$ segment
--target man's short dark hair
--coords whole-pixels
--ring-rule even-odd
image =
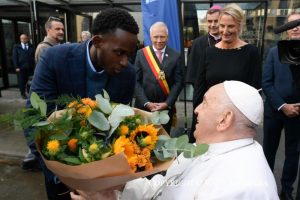
[[[50,16],[46,22],[45,25],[45,29],[47,32],[47,29],[50,29],[52,25],[53,20],[54,21],[58,22],[63,23],[61,19],[59,17],[51,16]]]
[[[220,9],[209,9],[206,14],[207,16],[209,14],[210,15],[214,13],[219,13],[220,15],[221,11]]]
[[[117,28],[124,30],[133,34],[137,34],[139,33],[139,29],[137,24],[135,20],[127,11],[117,8],[110,8],[104,10],[97,15],[94,21],[92,30],[93,34],[94,35],[101,34],[105,34],[114,32]]]

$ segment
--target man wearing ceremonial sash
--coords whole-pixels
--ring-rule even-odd
[[[173,117],[175,113],[175,102],[183,86],[183,65],[180,54],[173,49],[167,46],[168,36],[168,27],[162,22],[155,22],[150,29],[150,34],[152,45],[144,48],[138,51],[137,54],[135,63],[137,75],[137,82],[135,92],[136,101],[135,102],[135,107],[148,111],[154,111],[169,110],[170,121],[164,127],[167,132],[170,132]]]

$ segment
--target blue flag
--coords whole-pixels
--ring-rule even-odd
[[[151,45],[150,34],[150,28],[152,24],[158,21],[162,21],[166,24],[168,28],[168,32],[169,36],[168,43],[169,46],[175,49],[179,52],[181,52],[181,44],[179,20],[178,11],[178,1],[176,0],[142,0],[141,3],[142,12],[143,18],[143,22],[144,42],[145,46]]]

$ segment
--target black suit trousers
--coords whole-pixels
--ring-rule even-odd
[[[33,70],[28,68],[20,68],[20,70],[21,71],[17,72],[18,80],[19,88],[21,95],[25,95],[26,87],[27,81],[28,83],[28,78],[33,75]]]
[[[276,154],[280,141],[282,131],[284,128],[285,138],[285,159],[283,167],[282,175],[281,180],[282,187],[282,191],[290,193],[294,190],[292,186],[296,179],[298,170],[299,157],[299,153],[297,150],[298,145],[300,136],[300,117],[289,118],[284,115],[281,111],[277,111],[272,108],[268,103],[265,103],[264,127],[263,128],[264,132],[263,147],[266,158],[271,169],[273,172],[275,162]]]

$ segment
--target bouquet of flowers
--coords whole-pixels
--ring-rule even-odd
[[[29,126],[33,126],[37,146],[48,168],[52,171],[66,184],[73,188],[78,189],[94,191],[100,190],[122,184],[133,179],[146,176],[166,169],[171,163],[172,159],[182,152],[187,157],[192,157],[206,152],[208,145],[195,145],[189,144],[187,136],[182,136],[178,138],[170,138],[164,130],[161,125],[168,122],[169,118],[166,111],[150,113],[136,109],[124,104],[117,104],[110,102],[108,94],[104,91],[104,95],[99,94],[95,96],[95,100],[88,98],[78,98],[66,103],[65,109],[53,112],[50,116],[47,116],[46,102],[33,92],[30,98],[33,108],[24,109],[23,113],[28,117],[23,117],[20,124],[25,128]]]

